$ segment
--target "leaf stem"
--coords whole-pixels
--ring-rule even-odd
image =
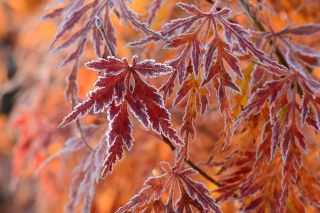
[[[76,124],[78,130],[79,130],[81,137],[84,143],[89,150],[93,152],[95,151],[89,144],[84,133],[82,126],[78,118],[76,121]]]

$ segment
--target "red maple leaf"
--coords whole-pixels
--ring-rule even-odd
[[[158,133],[166,137],[171,141],[178,145],[184,144],[176,131],[172,126],[169,113],[164,106],[164,102],[162,97],[159,93],[157,89],[149,85],[142,80],[141,75],[150,77],[154,77],[171,72],[172,68],[165,64],[156,63],[154,60],[144,60],[137,63],[137,57],[134,56],[132,60],[132,66],[125,57],[121,60],[114,57],[110,57],[86,63],[86,67],[96,70],[104,70],[104,74],[93,84],[98,88],[89,93],[86,100],[78,104],[68,116],[61,122],[60,127],[67,125],[74,121],[80,116],[84,116],[94,107],[94,113],[102,111],[107,107],[108,113],[109,126],[107,134],[108,142],[108,154],[104,162],[101,177],[102,178],[111,173],[116,162],[117,158],[122,159],[124,146],[128,151],[132,147],[133,139],[131,135],[132,131],[132,126],[129,117],[128,106],[134,115],[147,129],[150,127]],[[134,79],[134,85],[130,84],[130,78]]]

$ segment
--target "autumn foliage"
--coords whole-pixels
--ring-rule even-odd
[[[32,209],[42,212],[197,212],[320,212],[320,26],[320,1],[206,0],[132,0],[57,0],[53,2],[45,2],[46,9],[41,8],[42,19],[35,29],[26,27],[32,44],[27,45],[22,33],[16,48],[23,50],[16,55],[26,58],[17,60],[21,72],[6,80],[1,94],[3,106],[5,95],[13,93],[15,103],[3,118],[7,125],[0,124],[14,130],[8,131],[5,141],[14,141],[10,180],[10,190],[17,199],[23,185],[31,181],[38,194]],[[1,9],[15,14],[15,3],[4,3]],[[7,207],[6,211],[18,211],[19,207],[13,210]],[[35,55],[27,55],[34,50]]]

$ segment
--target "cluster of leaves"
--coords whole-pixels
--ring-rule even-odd
[[[178,75],[179,84],[182,85],[174,103],[175,105],[188,95],[189,91],[198,90],[201,101],[201,113],[205,113],[207,102],[207,83],[212,81],[217,94],[221,113],[224,115],[227,140],[231,139],[232,111],[230,101],[228,100],[226,88],[231,88],[233,91],[240,92],[240,90],[234,82],[223,62],[226,62],[230,71],[239,78],[243,77],[236,54],[246,54],[249,52],[260,61],[279,68],[282,66],[266,57],[263,52],[256,48],[254,43],[247,38],[251,34],[241,26],[228,20],[232,11],[228,8],[216,10],[220,1],[216,1],[209,12],[202,11],[196,6],[178,2],[178,6],[191,15],[182,19],[176,19],[164,25],[159,34],[165,38],[166,44],[165,48],[181,48],[181,54],[176,58],[168,62],[175,70],[167,82],[159,89],[164,92],[165,97],[170,96],[173,90],[175,79]],[[193,121],[196,117],[197,112],[196,108],[195,93],[191,92],[189,96],[189,99],[182,129],[182,133],[194,135]],[[152,35],[137,42],[131,42],[130,46],[135,47],[153,41],[159,41],[160,39]],[[221,37],[218,23],[223,29],[225,37]],[[201,83],[191,83],[194,79]],[[190,65],[193,72],[188,72]],[[202,69],[204,73],[199,74]],[[191,77],[187,78],[190,73]],[[212,37],[211,41],[207,42]]]
[[[238,117],[235,123],[235,127],[245,119],[258,114],[265,108],[269,112],[265,119],[261,144],[257,149],[257,160],[269,156],[269,161],[273,161],[278,147],[280,148],[283,163],[282,170],[282,189],[278,196],[276,202],[281,208],[285,207],[290,192],[292,197],[294,185],[297,181],[299,172],[302,170],[308,174],[307,168],[302,168],[302,162],[303,156],[307,151],[306,134],[302,131],[306,129],[305,124],[314,128],[315,131],[319,132],[320,116],[319,106],[320,96],[319,91],[320,85],[308,71],[311,66],[316,66],[320,55],[315,54],[317,50],[294,43],[284,36],[287,34],[311,35],[320,32],[319,25],[312,24],[286,29],[278,33],[264,33],[270,37],[274,36],[272,44],[271,57],[275,57],[275,51],[278,47],[278,54],[285,56],[286,62],[288,69],[279,69],[269,65],[263,64],[258,64],[252,73],[251,86],[251,95],[250,100]],[[283,42],[285,48],[279,47],[276,42],[277,37]],[[313,205],[318,206],[318,202],[314,203],[312,195],[309,200]],[[304,209],[301,204],[297,204],[296,209]],[[294,199],[295,203],[299,203],[298,199]],[[316,181],[312,181],[317,185],[320,184]]]
[[[210,162],[211,166],[219,167],[221,169],[217,172],[221,178],[220,182],[223,186],[214,191],[220,195],[216,200],[222,202],[235,198],[241,199],[241,209],[245,212],[255,211],[256,212],[262,212],[268,209],[275,209],[276,212],[284,212],[289,211],[306,212],[305,207],[310,205],[319,208],[319,200],[318,196],[320,187],[318,178],[310,163],[304,160],[304,167],[295,167],[296,163],[301,163],[302,156],[296,144],[290,145],[294,147],[295,156],[288,156],[286,162],[283,162],[281,153],[276,152],[273,157],[272,142],[272,127],[269,123],[264,126],[259,122],[264,116],[260,115],[251,117],[247,122],[247,126],[242,128],[238,138],[238,147],[232,147],[225,158],[221,161]],[[313,189],[306,186],[307,181]],[[259,137],[261,130],[263,135]],[[282,178],[281,177],[280,173],[284,174]],[[305,200],[300,198],[305,196]],[[280,187],[282,183],[284,188]],[[316,160],[312,157],[312,161]],[[317,151],[312,151],[311,154]],[[293,180],[295,184],[292,184]]]
[[[308,204],[319,209],[319,199],[310,194],[306,195],[302,185],[308,178],[317,195],[320,186],[317,175],[312,174],[312,168],[303,165],[304,154],[313,150],[307,150],[306,133],[306,125],[314,128],[318,133],[320,120],[319,113],[319,84],[309,72],[313,66],[317,66],[319,55],[315,49],[295,43],[284,35],[289,34],[304,36],[319,33],[319,24],[309,24],[291,28],[287,28],[278,32],[259,32],[263,37],[261,46],[265,48],[269,45],[268,55],[273,58],[284,56],[286,69],[276,67],[260,63],[255,66],[252,73],[249,91],[250,97],[249,102],[240,113],[234,125],[236,129],[245,119],[254,120],[256,126],[260,118],[260,127],[249,125],[250,131],[258,128],[258,132],[262,132],[261,139],[256,135],[252,139],[249,137],[245,139],[260,143],[255,149],[247,148],[248,152],[243,156],[229,156],[225,162],[213,163],[213,165],[223,165],[223,171],[233,167],[237,170],[233,173],[224,175],[222,182],[226,185],[217,190],[223,194],[216,200],[225,200],[236,193],[242,199],[251,201],[247,203],[243,203],[245,211],[263,211],[267,208],[274,208],[281,212],[291,210],[303,212]],[[282,172],[282,181],[277,175]],[[307,197],[302,200],[297,194]],[[277,155],[278,146],[281,154]],[[277,42],[278,38],[281,42],[280,46]],[[275,199],[269,199],[271,195]]]
[[[149,28],[163,1],[154,0],[150,8],[150,15],[146,23],[142,22],[134,12],[128,8],[124,0],[95,0],[88,2],[74,0],[47,14],[45,18],[64,17],[52,47],[79,23],[86,13],[90,11],[83,27],[76,31],[52,51],[57,52],[78,41],[76,49],[62,63],[62,67],[72,61],[77,61],[69,77],[69,95],[76,96],[76,74],[80,58],[84,50],[89,33],[93,32],[92,39],[98,59],[85,64],[87,68],[99,71],[99,77],[94,84],[96,89],[88,93],[86,100],[74,105],[72,112],[61,122],[60,127],[66,126],[91,112],[95,114],[107,112],[108,127],[105,138],[107,143],[100,141],[95,150],[91,150],[78,167],[71,188],[71,200],[77,200],[67,207],[71,212],[82,196],[86,198],[85,210],[89,211],[94,191],[96,175],[102,179],[112,172],[118,159],[123,159],[125,149],[129,151],[133,145],[132,133],[133,129],[129,111],[147,130],[151,129],[167,141],[179,154],[173,166],[166,162],[161,163],[163,174],[149,178],[145,183],[144,188],[117,212],[166,212],[191,212],[195,209],[201,212],[221,212],[215,201],[209,195],[209,190],[203,185],[193,180],[189,176],[195,174],[194,170],[183,166],[184,161],[188,158],[188,143],[189,137],[195,138],[194,122],[199,112],[202,116],[209,109],[210,81],[216,94],[220,112],[224,118],[223,148],[231,153],[222,162],[212,164],[220,167],[221,187],[215,191],[221,195],[216,200],[221,202],[232,197],[237,197],[244,201],[242,210],[247,211],[255,210],[263,212],[269,207],[281,212],[294,208],[299,211],[304,211],[304,205],[310,204],[319,208],[319,181],[310,168],[303,167],[303,158],[308,149],[305,132],[308,126],[313,127],[316,132],[320,132],[320,85],[311,73],[313,66],[319,66],[320,56],[315,49],[293,42],[287,35],[313,35],[320,32],[320,24],[311,24],[295,27],[288,27],[278,32],[269,31],[255,32],[261,39],[257,46],[250,38],[250,32],[232,19],[232,10],[226,7],[220,8],[220,0],[215,1],[208,12],[195,5],[180,2],[176,5],[191,16],[175,19],[165,24],[158,33]],[[157,63],[152,59],[139,60],[133,55],[131,65],[126,58],[121,59],[117,57],[117,45],[113,26],[109,16],[112,11],[119,18],[147,36],[143,39],[129,43],[129,47],[140,47],[151,42],[165,42],[164,49],[177,49],[180,54],[165,63]],[[171,116],[164,102],[173,94],[176,84],[179,88],[173,102],[174,109],[179,105],[185,106],[185,110],[180,135],[171,122]],[[169,73],[167,81],[158,89],[146,82],[145,78],[155,78]],[[232,100],[235,94],[249,97],[247,102],[239,114]],[[245,78],[240,63],[252,64],[251,81]],[[248,138],[239,141],[238,150],[229,144],[234,137],[242,134]],[[247,90],[242,90],[237,83],[242,80],[250,83]],[[313,191],[301,189],[309,181],[315,187]],[[303,202],[295,195],[296,191],[305,196]],[[245,3],[243,7],[251,17],[249,4]],[[257,132],[253,138],[248,137],[251,131]],[[106,18],[102,21],[97,17],[102,15]],[[246,130],[239,134],[240,127]],[[163,200],[167,191],[168,200]],[[252,122],[257,125],[246,125]],[[279,147],[280,155],[276,154]],[[88,194],[83,194],[85,188]]]

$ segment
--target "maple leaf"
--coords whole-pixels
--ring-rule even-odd
[[[210,209],[214,212],[222,212],[213,199],[209,195],[208,189],[202,184],[191,179],[190,176],[198,173],[190,168],[184,168],[182,167],[184,157],[182,153],[173,167],[167,162],[161,162],[160,164],[163,174],[158,176],[149,177],[144,184],[144,188],[139,191],[127,204],[117,210],[117,213],[136,211],[143,212],[149,210],[149,211],[156,210],[160,203],[164,211],[173,212],[184,212],[184,210],[192,212],[192,206],[202,212],[208,212]],[[169,198],[165,206],[162,197],[167,189],[170,189]],[[175,187],[179,192],[176,204],[174,204],[173,197]]]
[[[221,162],[210,163],[222,169],[217,174],[221,173],[219,181],[224,185],[215,190],[220,195],[216,200],[220,202],[230,199],[234,196],[242,200],[242,204],[241,211],[248,212],[264,212],[272,206],[275,212],[292,211],[304,212],[307,202],[314,202],[315,196],[313,196],[319,189],[319,182],[310,172],[306,170],[307,166],[300,167],[298,164],[303,156],[296,142],[289,146],[290,149],[287,156],[286,162],[281,161],[281,153],[274,155],[272,149],[273,127],[269,120],[266,124],[256,121],[264,120],[264,111],[255,116],[251,116],[243,127],[241,132],[241,136],[238,142],[239,147],[232,147],[227,157]],[[314,190],[310,192],[305,188],[308,180]],[[262,137],[257,136],[262,132]],[[296,183],[292,184],[295,177]],[[272,155],[274,160],[270,161]],[[243,151],[244,146],[247,151]],[[281,179],[281,171],[283,175]],[[303,201],[300,197],[303,196]]]
[[[242,200],[242,205],[240,210],[244,212],[262,212],[269,208],[271,205],[276,213],[284,206],[279,202],[281,195],[281,170],[281,157],[277,156],[277,160],[269,162],[271,149],[271,139],[272,135],[271,131],[272,127],[270,123],[264,124],[259,122],[263,117],[262,113],[255,116],[251,116],[241,130],[240,136],[237,140],[237,147],[228,147],[229,151],[222,161],[218,162],[211,162],[210,165],[216,166],[221,169],[217,173],[220,177],[219,182],[223,185],[214,191],[221,195],[215,199],[219,202],[223,202],[227,200],[231,200],[235,197]],[[258,136],[262,133],[262,137]]]
[[[54,39],[51,44],[52,52],[57,52],[63,49],[68,47],[78,41],[76,49],[60,64],[60,68],[75,60],[78,61],[84,51],[84,47],[88,36],[91,29],[95,27],[95,16],[100,14],[104,7],[109,7],[105,5],[107,5],[108,1],[92,1],[86,4],[83,3],[85,2],[73,0],[68,4],[64,7],[61,7],[58,13],[54,11],[50,13],[56,14],[53,16],[49,14],[44,16],[47,18],[53,18],[57,16],[62,16],[68,14],[62,21],[60,25],[59,24],[59,29]],[[83,19],[85,15],[89,10],[90,12],[84,26],[73,33],[65,40],[58,46],[54,47],[55,44],[64,37],[66,33],[74,29],[79,22]],[[97,39],[96,35],[94,38]],[[94,42],[97,43],[95,39]]]
[[[70,6],[69,4],[70,8],[60,8],[59,11],[62,11],[57,14],[54,10],[53,13],[57,15],[62,15],[67,10],[71,11],[71,7],[74,10],[69,16],[65,18],[61,24],[60,23],[59,30],[55,38],[52,42],[51,46],[52,46],[63,36],[69,31],[73,29],[73,27],[75,27],[77,23],[79,23],[81,19],[86,13],[89,10],[94,6],[94,2],[90,2],[86,4],[81,3],[83,2],[78,2],[75,1],[70,4]],[[44,16],[45,18],[49,18],[50,17],[50,13],[49,15]]]
[[[300,112],[302,124],[306,121],[309,125],[314,127],[315,129],[319,131],[318,122],[319,124],[319,112],[318,108],[319,92],[320,84],[311,77],[294,70],[292,72],[288,72],[284,70],[265,65],[260,65],[260,67],[274,76],[272,80],[267,82],[263,84],[262,88],[258,88],[251,99],[249,104],[245,108],[239,116],[238,121],[235,126],[242,120],[252,114],[257,114],[261,110],[265,103],[269,103],[272,106],[270,110],[272,116],[274,116],[271,121],[275,121],[277,116],[277,112],[281,109],[287,104],[289,105],[289,109],[296,110]],[[302,90],[303,100],[300,108],[298,108],[296,97],[296,92],[291,87],[295,85],[298,88]],[[289,93],[290,91],[291,100],[287,99],[285,95]],[[311,106],[313,108],[314,112],[309,111]],[[285,114],[289,116],[290,112]],[[316,96],[312,93],[316,92]],[[273,103],[277,103],[275,107]],[[287,122],[288,117],[285,117]]]
[[[194,16],[183,19],[178,19],[174,20],[169,23],[165,24],[159,34],[166,39],[164,39],[167,43],[166,48],[182,48],[181,54],[176,59],[170,60],[168,63],[176,69],[172,74],[168,81],[162,86],[160,90],[164,92],[165,97],[172,95],[174,83],[176,77],[178,76],[179,83],[182,84],[187,75],[187,69],[190,63],[193,68],[193,72],[196,78],[198,75],[198,73],[201,66],[202,52],[202,47],[200,39],[200,35],[204,24],[209,23],[208,20],[211,18],[205,16],[205,13],[201,12],[198,8],[193,5],[190,5],[182,3],[177,3],[177,5],[183,9],[194,11],[199,11]],[[150,36],[140,41],[134,42],[129,43],[129,46],[138,46],[146,43],[152,41],[158,41],[162,38],[157,38],[153,36]],[[194,31],[194,25],[200,21],[199,25]],[[202,18],[206,19],[201,22]]]
[[[59,25],[57,34],[51,44],[51,53],[56,53],[75,44],[75,49],[61,62],[59,67],[61,68],[74,61],[73,69],[72,70],[67,78],[68,84],[66,91],[66,98],[75,102],[77,94],[78,86],[76,80],[79,66],[79,62],[86,48],[85,49],[87,42],[91,40],[96,54],[100,57],[104,54],[106,54],[106,50],[103,54],[101,51],[102,40],[109,44],[109,48],[108,51],[116,52],[117,42],[115,38],[115,32],[109,16],[109,11],[112,12],[115,4],[115,0],[93,0],[89,2],[75,0],[66,2],[58,1],[51,5],[58,5],[64,3],[64,5],[44,16],[44,18],[59,18],[61,21]],[[97,22],[96,21],[97,17],[103,13],[104,10],[104,22],[101,21],[96,27]],[[84,22],[83,26],[79,28],[76,26],[82,21]],[[91,31],[92,31],[92,39],[88,39]],[[102,31],[104,36],[100,36]],[[49,9],[53,6],[50,6]]]
[[[183,143],[175,129],[172,126],[169,112],[165,109],[163,99],[157,89],[149,85],[142,80],[141,76],[153,77],[172,72],[172,68],[165,64],[156,63],[154,60],[145,60],[138,62],[135,55],[132,60],[132,65],[129,64],[127,58],[121,60],[110,56],[105,59],[101,59],[85,63],[88,68],[96,70],[104,70],[103,76],[100,76],[94,84],[97,89],[89,93],[87,99],[75,106],[72,112],[61,122],[60,127],[67,125],[74,121],[80,117],[86,115],[93,108],[95,113],[103,111],[107,107],[108,113],[109,126],[107,134],[108,144],[108,154],[104,162],[101,177],[102,178],[111,173],[116,162],[117,158],[122,159],[124,146],[128,151],[132,148],[133,140],[131,135],[132,131],[132,126],[129,118],[128,107],[136,118],[144,125],[147,130],[150,126],[155,131],[171,140],[174,144],[182,145]],[[134,79],[134,85],[130,84],[130,78]]]

